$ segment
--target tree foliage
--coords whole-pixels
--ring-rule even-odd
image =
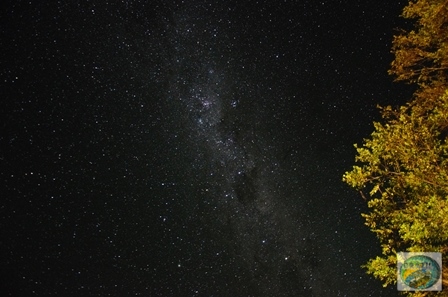
[[[361,193],[362,197],[368,201],[369,213],[363,214],[367,225],[378,236],[382,249],[382,255],[370,260],[365,266],[366,271],[382,281],[384,286],[396,283],[396,253],[403,251],[417,252],[421,251],[442,252],[444,263],[448,263],[446,254],[448,253],[448,87],[447,83],[448,65],[448,0],[418,0],[410,2],[403,12],[403,17],[416,19],[415,29],[408,32],[403,31],[394,38],[392,50],[395,54],[395,59],[392,63],[390,74],[396,75],[397,80],[417,83],[418,89],[413,99],[407,105],[394,109],[390,106],[381,108],[383,123],[374,122],[374,131],[369,139],[365,139],[362,146],[355,146],[357,150],[356,163],[352,170],[344,174],[343,180]],[[413,296],[448,296],[447,290],[440,292],[421,292],[409,293]],[[448,285],[448,269],[443,269],[444,286]]]
[[[448,72],[448,0],[419,0],[410,3],[404,10],[402,16],[406,18],[417,19],[416,29],[409,32],[404,31],[394,37],[392,51],[395,55],[395,59],[392,63],[389,73],[397,76],[397,80],[402,80],[430,84],[436,82],[445,77]]]

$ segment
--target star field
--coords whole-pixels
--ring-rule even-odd
[[[359,142],[372,131],[372,121],[379,118],[376,104],[398,104],[410,97],[408,87],[394,84],[386,72],[393,57],[389,54],[394,28],[404,24],[397,16],[406,2],[344,1],[109,1],[45,2],[8,1],[2,10],[0,30],[2,45],[0,79],[4,105],[0,175],[2,180],[1,229],[1,291],[12,296],[397,296],[395,289],[385,289],[359,267],[378,252],[376,239],[363,224],[364,201],[341,182],[342,173],[350,168],[354,154],[353,143]]]

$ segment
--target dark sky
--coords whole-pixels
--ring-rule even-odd
[[[380,119],[375,105],[401,104],[409,98],[410,88],[396,83],[386,74],[393,57],[390,51],[394,28],[406,25],[398,16],[407,1],[372,0],[324,1],[210,1],[203,0],[179,1],[15,1],[3,3],[0,19],[0,76],[2,105],[1,160],[1,193],[0,290],[10,296],[377,296],[397,296],[395,288],[383,289],[380,282],[365,274],[360,265],[381,252],[360,214],[367,209],[357,193],[341,182],[342,174],[353,166],[355,151],[353,146],[372,132],[372,121]]]

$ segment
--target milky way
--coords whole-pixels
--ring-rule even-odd
[[[319,268],[318,249],[309,238],[310,234],[302,229],[305,222],[295,219],[297,207],[288,203],[288,194],[281,188],[286,186],[281,179],[283,174],[280,162],[275,153],[275,145],[265,132],[266,127],[263,121],[264,110],[259,109],[255,92],[246,91],[258,88],[247,81],[238,81],[236,70],[240,65],[235,65],[222,48],[229,40],[222,36],[217,40],[219,22],[228,22],[228,20],[208,18],[201,20],[205,11],[179,13],[178,20],[171,29],[170,39],[173,46],[170,64],[172,73],[168,100],[175,102],[172,109],[178,109],[178,117],[186,117],[184,129],[188,132],[188,140],[183,147],[191,152],[194,162],[184,169],[193,175],[193,186],[202,188],[200,204],[205,203],[214,212],[206,214],[207,223],[204,227],[221,246],[216,249],[216,255],[222,254],[227,267],[242,271],[237,281],[238,291],[253,290],[264,296],[311,292],[316,280],[313,276]],[[285,288],[284,273],[296,279],[296,283]]]

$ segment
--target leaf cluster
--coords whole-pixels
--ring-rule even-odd
[[[395,59],[392,63],[389,73],[396,76],[396,80],[421,83],[421,84],[430,85],[446,78],[448,71],[448,0],[418,0],[416,1],[411,1],[408,6],[404,9],[402,16],[406,18],[417,19],[415,29],[409,32],[403,31],[394,37],[392,51],[395,55]]]
[[[365,140],[362,147],[355,146],[357,150],[356,164],[350,172],[344,173],[343,180],[355,189],[359,190],[368,201],[369,213],[362,214],[370,228],[380,240],[383,256],[371,260],[366,266],[369,273],[382,280],[385,286],[396,282],[396,253],[402,251],[448,251],[448,137],[448,128],[447,124],[448,114],[448,91],[437,101],[433,101],[433,108],[429,110],[424,109],[417,105],[406,105],[395,111],[390,107],[381,108],[386,124],[374,123],[375,129],[370,138]]]

